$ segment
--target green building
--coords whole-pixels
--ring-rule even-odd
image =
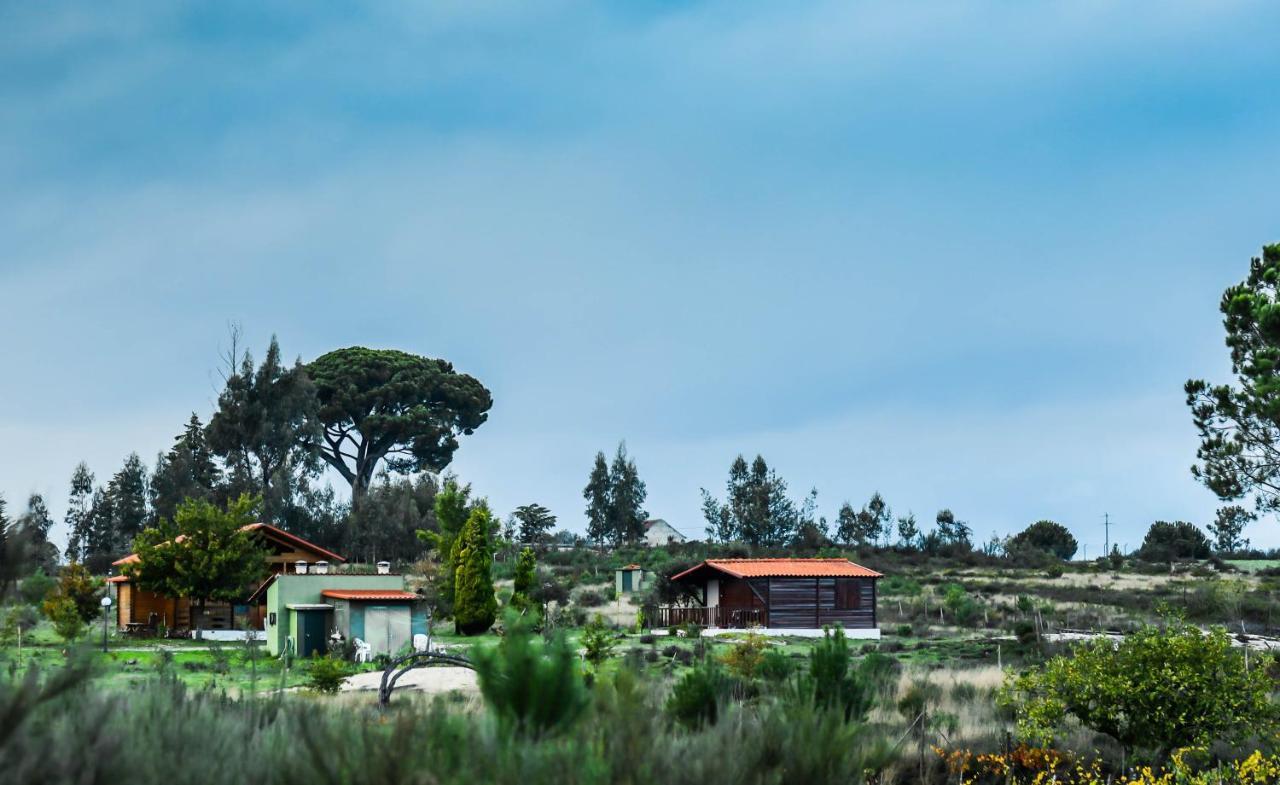
[[[405,590],[403,576],[390,574],[334,574],[309,572],[300,574],[278,574],[261,587],[254,596],[266,595],[264,629],[268,651],[275,657],[288,652],[304,657],[327,653],[330,638],[336,630],[346,640],[360,639],[369,645],[373,654],[393,655],[411,646],[414,634],[427,634],[427,610],[418,596]]]

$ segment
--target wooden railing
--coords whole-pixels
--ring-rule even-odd
[[[768,619],[766,610],[761,608],[731,608],[723,606],[704,607],[700,606],[657,606],[646,610],[646,617],[651,620],[651,626],[658,629],[693,624],[703,627],[736,628],[762,627],[767,626]]]

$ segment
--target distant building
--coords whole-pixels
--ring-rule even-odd
[[[615,571],[615,590],[618,596],[640,592],[644,587],[644,571],[639,564],[629,564]]]
[[[674,543],[678,544],[686,542],[688,538],[662,519],[651,519],[644,522],[644,543],[649,547],[662,546]]]

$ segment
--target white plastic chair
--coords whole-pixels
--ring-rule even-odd
[[[354,638],[355,654],[355,662],[360,663],[366,663],[371,661],[372,657],[372,653],[371,646],[360,638]]]
[[[428,650],[429,644],[428,636],[424,634],[413,634],[413,650],[416,652],[424,652]]]

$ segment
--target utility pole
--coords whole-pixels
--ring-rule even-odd
[[[1109,539],[1109,513],[1104,513],[1105,542],[1104,547],[1104,556],[1109,556],[1111,551]]]

